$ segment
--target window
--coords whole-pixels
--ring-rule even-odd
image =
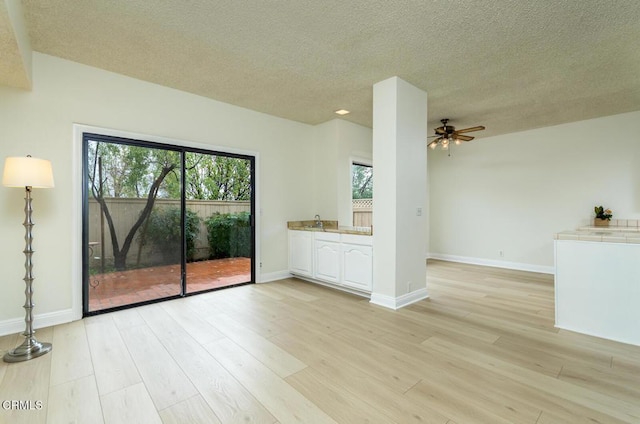
[[[372,223],[373,181],[373,171],[372,166],[353,161],[351,174],[353,225],[357,227],[371,227]]]

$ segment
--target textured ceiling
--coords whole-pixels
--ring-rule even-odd
[[[439,119],[446,117],[458,128],[484,124],[488,130],[474,134],[480,137],[524,130],[640,109],[640,3],[636,0],[469,0],[447,1],[351,0],[345,1],[323,0],[218,1],[204,0],[22,0],[33,50],[301,122],[316,124],[335,118],[333,111],[344,107],[353,112],[344,119],[368,126],[372,125],[372,84],[396,75],[429,93],[429,132],[439,125]]]

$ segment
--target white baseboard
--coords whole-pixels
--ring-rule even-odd
[[[268,273],[262,273],[260,274],[258,283],[265,283],[284,279],[293,277],[292,276],[292,274],[285,270],[281,271],[279,271]]]
[[[311,283],[321,285],[333,289],[335,289],[363,297],[370,298],[370,293],[365,291],[354,289],[343,285],[330,283],[304,276],[296,275],[292,274],[291,277],[310,282]]]
[[[586,331],[583,329],[577,329],[565,326],[557,325],[557,323],[554,327],[564,331],[568,331],[576,333],[609,340],[636,346],[640,346],[640,339],[636,338],[612,337],[607,337],[597,333]]]
[[[49,327],[55,325],[67,323],[81,318],[74,318],[75,315],[71,309],[70,309],[35,315],[33,323],[35,329]],[[25,323],[24,318],[16,318],[3,321],[0,322],[0,336],[22,332],[25,330]]]
[[[555,274],[555,268],[552,266],[544,266],[513,262],[505,261],[491,260],[482,258],[468,257],[444,254],[436,253],[429,253],[428,258],[432,259],[478,265],[501,268],[532,272],[548,274]]]
[[[372,292],[370,303],[396,310],[429,297],[426,287],[418,290],[408,293],[398,297],[394,297],[373,293]]]

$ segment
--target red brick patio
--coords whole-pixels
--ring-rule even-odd
[[[91,276],[89,291],[89,312],[173,296],[180,294],[180,264],[171,265],[108,273]],[[228,258],[216,260],[202,261],[187,264],[187,293],[191,293],[243,283],[251,282],[251,258]]]

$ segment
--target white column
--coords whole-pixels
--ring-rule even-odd
[[[373,160],[374,178],[373,235],[374,251],[372,303],[395,309],[402,307],[428,297],[426,286],[427,223],[427,154],[426,150],[427,126],[427,94],[396,76],[373,85]]]

